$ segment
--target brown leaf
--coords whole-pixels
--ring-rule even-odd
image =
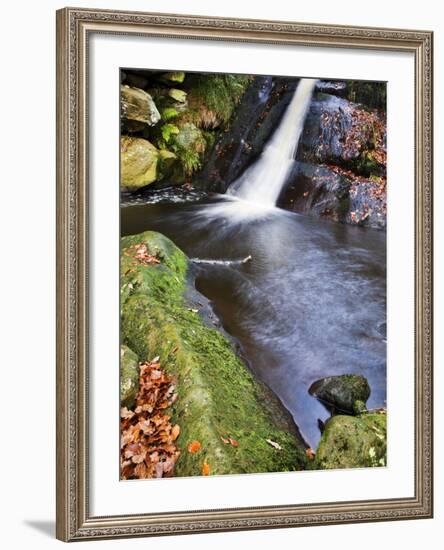
[[[123,407],[122,409],[121,407],[120,414],[121,418],[128,419],[132,418],[134,416],[134,412],[127,409],[127,407]]]
[[[176,440],[180,433],[180,426],[176,424],[172,429],[171,434],[173,442],[175,440]]]

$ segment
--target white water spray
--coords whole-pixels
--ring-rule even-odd
[[[291,101],[288,106],[280,124],[267,144],[259,159],[240,176],[228,189],[227,194],[231,195],[249,202],[264,206],[274,206],[293,166],[294,159],[307,112],[309,107],[316,80],[303,78],[300,81]]]

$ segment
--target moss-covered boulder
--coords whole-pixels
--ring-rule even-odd
[[[210,474],[227,474],[300,470],[306,466],[305,448],[299,439],[271,409],[267,404],[272,401],[269,390],[257,382],[247,367],[235,354],[231,344],[223,334],[205,324],[199,314],[184,298],[187,282],[188,259],[168,238],[150,231],[121,239],[121,328],[123,342],[138,354],[141,361],[151,360],[158,355],[162,367],[169,373],[177,376],[177,399],[171,412],[174,422],[180,426],[180,435],[177,442],[182,452],[175,469],[175,476],[201,475],[203,463],[209,464]],[[146,247],[148,257],[157,259],[148,262],[138,259],[137,252],[141,245]],[[188,447],[193,440],[201,444],[197,453],[189,452]]]
[[[152,183],[157,179],[157,167],[159,152],[155,146],[145,139],[123,136],[121,139],[121,155],[120,159],[121,163],[120,185],[122,190],[133,191]]]
[[[342,412],[352,414],[361,412],[370,395],[371,390],[367,380],[364,376],[351,374],[345,374],[343,375],[327,377],[316,381],[309,387],[309,393],[316,398],[332,412]]]
[[[139,389],[139,363],[137,355],[127,346],[123,345],[121,346],[120,369],[120,400],[121,406],[130,409],[134,406],[136,396]]]
[[[317,450],[314,465],[316,469],[352,468],[363,467],[386,466],[386,445],[386,413],[377,413],[365,413],[358,416],[336,415],[329,419],[326,425]]]
[[[171,88],[168,92],[168,96],[172,98],[175,101],[181,103],[186,103],[187,99],[187,93],[183,90],[175,88]]]
[[[162,81],[179,83],[183,83],[183,82],[185,78],[185,73],[182,71],[173,71],[175,72],[170,72],[164,73],[159,77]]]
[[[123,85],[121,88],[121,117],[132,124],[132,128],[130,129],[137,130],[143,128],[145,124],[149,126],[153,126],[158,123],[161,117],[159,112],[150,94],[141,89]]]

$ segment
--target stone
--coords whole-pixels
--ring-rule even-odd
[[[123,345],[121,346],[120,369],[120,399],[121,407],[126,407],[129,409],[133,409],[136,396],[139,390],[139,365],[138,356],[127,346]]]
[[[316,398],[328,409],[332,412],[341,412],[349,414],[355,414],[355,410],[361,411],[365,405],[371,393],[370,387],[367,380],[364,376],[351,374],[346,374],[342,375],[327,377],[316,381],[309,387],[309,394]]]
[[[172,82],[182,83],[184,81],[185,77],[185,72],[181,71],[175,71],[173,72],[169,72],[165,73],[160,76],[161,80]]]
[[[121,178],[120,185],[122,190],[127,191],[134,191],[152,183],[157,180],[157,165],[159,156],[159,152],[154,145],[145,139],[123,136],[121,139]]]
[[[196,127],[193,123],[184,123],[180,128],[179,134],[175,138],[176,143],[183,148],[188,149],[195,149],[194,145],[199,142],[203,141],[202,133],[200,129]]]
[[[367,413],[356,416],[337,415],[330,418],[327,422],[316,452],[314,468],[319,469],[379,467],[386,466],[387,445],[386,440],[386,423],[387,416],[385,412]]]
[[[150,94],[141,89],[124,85],[121,85],[121,110],[122,118],[150,126],[154,126],[159,121],[161,117],[155,103]]]
[[[180,103],[185,103],[187,100],[187,93],[184,91],[179,89],[173,88],[171,88],[168,92],[169,97]]]

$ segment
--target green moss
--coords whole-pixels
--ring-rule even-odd
[[[190,90],[189,100],[191,105],[204,106],[206,110],[212,112],[219,121],[225,124],[230,120],[236,106],[245,92],[246,89],[252,80],[250,76],[242,75],[222,75],[197,74],[189,76]]]
[[[175,135],[179,134],[180,131],[178,127],[173,124],[169,123],[165,124],[161,127],[161,132],[163,140],[167,143],[169,142],[171,137]]]
[[[136,396],[139,389],[139,363],[137,355],[130,349],[126,346],[121,346],[120,371],[120,400],[121,406],[130,409],[134,406]]]
[[[157,178],[157,173],[158,151],[155,146],[145,139],[126,136],[121,136],[120,177],[120,184],[122,189],[130,191],[134,191],[138,189],[154,182]]]
[[[327,423],[317,450],[314,468],[320,469],[386,466],[386,413],[364,413],[359,416],[338,415],[331,418]]]
[[[175,118],[179,115],[178,111],[173,107],[165,107],[161,112],[161,118],[166,122]]]
[[[122,301],[121,324],[123,341],[145,361],[159,355],[162,366],[169,372],[178,376],[178,398],[173,408],[173,419],[182,428],[177,444],[183,449],[175,470],[177,476],[199,475],[204,461],[210,464],[210,474],[289,471],[303,469],[306,461],[304,449],[295,436],[282,429],[263,404],[264,390],[248,369],[233,352],[231,345],[219,332],[205,325],[198,314],[190,309],[183,297],[186,281],[187,258],[171,241],[156,233],[147,232],[140,235],[122,238]],[[135,267],[133,258],[124,254],[130,245],[145,242],[150,252],[162,260],[160,264],[148,266],[140,264]],[[186,447],[193,440],[199,440],[203,448],[196,454],[190,454]],[[238,442],[238,446],[223,443],[222,438],[231,438]],[[281,445],[282,450],[274,449],[265,439],[269,439]]]
[[[174,100],[180,103],[185,103],[187,100],[187,93],[183,90],[178,89],[174,88],[170,88],[168,92],[168,96],[172,98]]]
[[[174,71],[176,72],[172,72],[164,73],[161,77],[161,79],[166,81],[173,82],[181,83],[184,81],[185,77],[185,73],[181,71]]]

